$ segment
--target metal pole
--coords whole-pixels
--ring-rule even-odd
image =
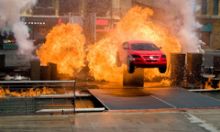
[[[75,100],[73,100],[74,114],[76,113],[76,93],[75,95],[76,89],[76,80],[75,78],[73,89],[73,99]]]
[[[111,23],[110,27],[112,30],[113,26],[113,0],[111,0]]]

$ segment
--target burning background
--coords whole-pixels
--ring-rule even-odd
[[[160,2],[156,1],[157,5],[160,9],[160,14],[155,13],[153,9],[138,7],[134,7],[127,12],[127,13],[106,36],[94,44],[90,45],[84,49],[85,40],[81,29],[78,25],[66,24],[58,25],[48,34],[46,42],[37,52],[42,64],[45,64],[51,62],[58,64],[59,73],[67,74],[75,76],[85,65],[85,55],[90,71],[90,75],[94,77],[97,80],[103,80],[111,82],[121,82],[122,80],[123,67],[117,67],[116,62],[116,54],[118,49],[124,41],[133,40],[145,40],[154,42],[159,47],[161,47],[168,57],[169,62],[169,56],[171,52],[200,52],[201,50],[200,41],[196,33],[196,29],[199,28],[199,24],[197,23],[194,15],[195,11],[194,12],[195,0],[189,1],[182,0],[178,1],[174,0],[165,0]],[[157,69],[145,69],[145,75],[146,79],[152,79],[158,76],[163,77],[169,77],[169,71],[163,75],[160,74]],[[89,51],[86,55],[85,51]]]
[[[169,65],[169,55],[173,52],[201,52],[201,42],[198,37],[196,31],[200,27],[195,18],[195,9],[197,8],[194,0],[189,1],[183,0],[160,0],[155,3],[160,11],[148,8],[138,7],[139,6],[134,7],[128,11],[108,34],[100,40],[93,44],[85,45],[87,36],[84,36],[82,28],[76,24],[60,24],[55,26],[46,37],[46,41],[37,51],[37,55],[40,59],[42,65],[45,65],[51,62],[57,64],[59,74],[77,77],[77,75],[87,63],[90,70],[89,73],[94,79],[100,81],[102,80],[110,82],[122,82],[123,70],[124,66],[118,67],[116,64],[116,56],[118,49],[122,44],[124,42],[130,40],[144,40],[153,42],[165,52],[168,58],[168,67]],[[10,27],[14,34],[19,47],[19,53],[23,54],[32,59],[32,53],[35,48],[31,40],[29,40],[28,28],[20,19],[20,12],[29,8],[36,4],[36,0],[24,0],[20,1],[16,0],[0,0],[0,29],[6,26]],[[169,77],[169,68],[166,74],[161,75],[157,69],[145,69],[145,79],[151,80],[157,77]],[[46,92],[44,91],[35,91],[31,88],[30,93],[37,93],[41,94]],[[0,89],[0,94],[9,94],[8,90]],[[27,96],[25,92],[23,96]]]
[[[135,7],[128,11],[128,12],[121,20],[117,25],[115,29],[105,38],[101,40],[92,46],[89,51],[87,59],[89,63],[90,73],[94,76],[96,80],[104,80],[112,82],[121,82],[122,80],[123,66],[118,68],[116,64],[116,54],[118,49],[122,44],[124,42],[128,40],[144,40],[151,41],[157,45],[158,47],[162,47],[163,50],[168,56],[170,52],[180,52],[181,50],[180,44],[177,38],[170,33],[166,28],[164,28],[155,22],[153,22],[152,17],[154,14],[153,10],[147,8]],[[149,79],[159,74],[158,69],[147,69],[146,75]],[[103,75],[103,71],[105,71],[104,73]]]

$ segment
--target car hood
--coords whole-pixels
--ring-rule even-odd
[[[142,50],[136,50],[134,51],[130,51],[130,54],[134,54],[143,55],[159,55],[163,54],[163,52],[159,50],[152,51]]]

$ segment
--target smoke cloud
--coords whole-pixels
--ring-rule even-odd
[[[182,45],[182,52],[202,52],[201,46],[202,42],[199,38],[196,30],[202,26],[197,22],[195,15],[195,12],[197,8],[198,10],[198,6],[196,6],[196,1],[194,0],[159,0],[162,2],[156,1],[155,4],[164,10],[166,14],[163,16],[164,20],[169,27],[170,27],[180,40]]]
[[[12,31],[13,32],[17,43],[19,48],[19,54],[25,55],[25,56],[29,58],[33,57],[32,53],[34,49],[33,41],[29,40],[29,35],[28,28],[25,24],[25,23],[20,20],[20,14],[21,12],[31,8],[32,6],[36,4],[37,0],[1,0],[0,3],[0,29],[2,29],[5,27],[9,27]]]

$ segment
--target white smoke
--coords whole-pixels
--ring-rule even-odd
[[[182,46],[182,52],[202,52],[201,46],[202,42],[199,38],[197,32],[198,28],[199,28],[202,26],[197,22],[196,18],[195,13],[198,8],[197,4],[195,0],[159,0],[162,2],[157,1],[155,4],[164,10],[166,13],[165,19],[166,23],[173,29],[173,31],[180,39]]]
[[[33,57],[32,53],[34,49],[33,41],[29,40],[29,35],[28,28],[25,24],[25,23],[20,20],[20,16],[21,12],[31,8],[32,6],[36,4],[37,0],[0,0],[0,29],[1,29],[5,27],[9,27],[12,31],[13,32],[17,43],[19,48],[19,53],[24,55],[29,58]]]

